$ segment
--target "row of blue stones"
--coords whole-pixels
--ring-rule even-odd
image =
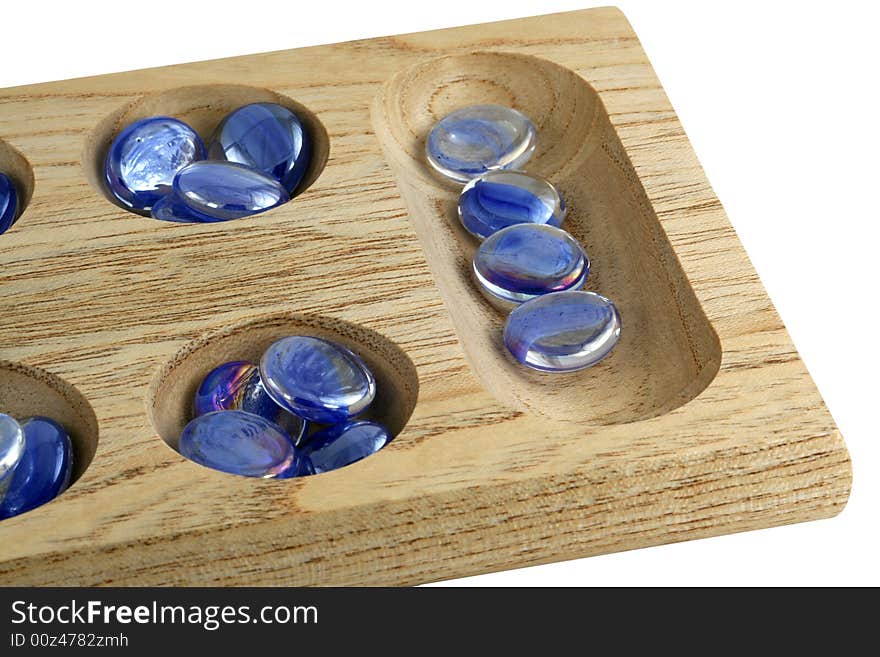
[[[436,171],[455,182],[466,182],[458,201],[458,218],[465,229],[481,242],[473,261],[473,276],[480,290],[491,303],[509,314],[504,329],[504,344],[517,361],[533,369],[550,372],[568,372],[592,366],[610,354],[620,335],[620,315],[612,302],[598,293],[583,291],[590,271],[590,260],[579,242],[561,228],[566,212],[565,201],[551,182],[522,170],[537,146],[537,130],[530,119],[515,109],[497,105],[475,105],[459,109],[442,118],[432,129],[426,141],[427,160]]]
[[[190,223],[220,222],[250,216],[287,202],[300,184],[310,164],[312,149],[310,136],[298,116],[290,109],[274,103],[253,103],[234,110],[219,123],[206,147],[194,129],[179,119],[165,116],[148,117],[128,125],[114,139],[105,158],[104,177],[107,188],[120,204],[134,212],[167,221]]]
[[[72,473],[73,459],[72,443],[66,429],[48,417],[28,417],[19,422],[7,414],[0,414],[0,519],[16,516],[46,503],[58,496],[68,487]]]
[[[270,345],[257,364],[245,361],[233,361],[221,364],[206,375],[197,390],[193,405],[193,417],[180,435],[179,450],[184,456],[202,465],[228,473],[259,478],[289,478],[316,474],[340,468],[362,459],[384,447],[392,439],[389,431],[377,422],[356,418],[367,410],[376,396],[376,381],[371,371],[361,358],[342,345],[313,336],[287,336]]]

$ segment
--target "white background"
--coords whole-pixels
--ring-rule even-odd
[[[835,519],[456,580],[463,585],[837,585],[880,584],[880,428],[880,379],[878,291],[880,258],[880,165],[880,109],[878,105],[880,14],[873,2],[705,2],[621,0],[620,5],[636,30],[713,185],[848,444],[854,464],[854,487],[848,507]],[[148,4],[113,2],[4,2],[0,35],[0,87],[117,71],[584,8],[590,1],[444,0],[437,2],[259,2],[252,0]]]

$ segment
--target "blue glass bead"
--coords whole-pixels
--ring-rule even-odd
[[[232,361],[218,366],[206,375],[196,392],[193,407],[195,417],[216,411],[240,410],[264,417],[278,425],[288,433],[295,443],[299,442],[307,431],[307,422],[301,418],[278,406],[267,393],[262,383],[258,367],[250,362],[242,361]]]
[[[212,159],[225,160],[246,165],[259,170],[277,179],[291,195],[305,174],[311,159],[311,140],[303,124],[290,109],[274,103],[254,103],[239,108],[226,116],[217,128],[208,145],[208,156]]]
[[[14,224],[18,210],[18,195],[16,187],[12,180],[5,174],[0,171],[0,234],[4,233]]]
[[[287,202],[290,196],[276,179],[250,167],[232,162],[205,160],[191,164],[180,171],[173,181],[174,193],[192,210],[199,214],[222,220],[238,219],[258,213]]]
[[[197,133],[182,121],[169,117],[160,116],[147,118],[134,122],[121,131],[112,143],[105,160],[105,179],[109,190],[124,206],[145,214],[158,200],[171,191],[174,178],[182,168],[205,157],[204,145]]]
[[[20,424],[25,436],[25,449],[20,461],[13,474],[7,493],[0,506],[0,518],[7,518],[26,512],[50,501],[62,493],[69,485],[72,472],[73,458],[72,443],[66,430],[52,419],[44,417],[33,417],[25,420]]]
[[[473,105],[453,111],[438,122],[430,132],[426,141],[426,152],[428,161],[434,169],[443,175],[457,182],[466,182],[489,171],[499,169],[519,169],[530,159],[536,146],[537,134],[534,124],[523,114],[511,108],[498,105]]]
[[[199,214],[183,202],[177,195],[172,192],[158,200],[152,207],[150,213],[152,218],[159,220],[178,223],[210,223],[222,221],[219,219]]]
[[[9,486],[13,473],[23,454],[25,438],[22,428],[16,420],[8,415],[0,413],[0,500],[4,496]]]
[[[375,379],[363,361],[347,348],[329,341],[309,336],[292,336],[278,340],[267,349],[260,362],[260,372],[268,393],[277,403],[294,413],[311,421],[324,424],[334,424],[343,422],[365,410],[375,397],[376,389]]]
[[[537,176],[518,171],[494,171],[473,180],[464,187],[458,203],[459,219],[466,230],[479,239],[483,239],[508,226],[524,223],[545,224],[559,227],[565,218],[565,204],[560,194],[549,182]]]
[[[360,460],[378,451],[392,439],[385,426],[369,421],[355,421],[328,427],[310,437],[303,450],[302,459],[301,474],[317,474],[340,468]]]
[[[565,231],[550,225],[534,224],[517,224],[496,232],[481,244],[474,257],[473,272],[479,288],[491,302],[502,309],[509,310],[521,303],[538,296],[554,292],[581,289],[589,275],[590,265],[587,255],[579,243]]]
[[[179,450],[183,456],[201,465],[228,473],[261,478],[271,478],[296,466],[299,457],[292,438],[278,425],[260,416],[240,410],[229,410],[210,413],[196,417],[185,427],[180,437]]]
[[[509,315],[504,331],[504,341],[509,351],[520,363],[537,370],[552,372],[564,372],[582,369],[597,363],[609,354],[618,341],[621,326],[619,312],[610,300],[596,293],[584,291],[566,291],[544,295],[523,303]]]

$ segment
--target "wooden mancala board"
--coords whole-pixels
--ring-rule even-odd
[[[312,585],[411,584],[833,516],[845,506],[852,476],[846,447],[708,182],[637,38],[619,10],[605,8],[0,90],[0,169],[13,174],[29,203],[17,224],[0,238],[0,410],[16,415],[48,414],[71,429],[76,449],[75,481],[66,493],[41,508],[0,523],[0,583],[22,585]],[[556,182],[571,208],[564,226],[587,247],[593,267],[587,286],[617,301],[624,327],[613,354],[594,368],[564,375],[540,374],[515,364],[500,341],[504,318],[475,290],[468,272],[475,245],[454,218],[458,187],[439,180],[424,162],[424,138],[435,121],[456,107],[494,102],[524,111],[538,125],[538,148],[527,169]],[[300,480],[259,480],[223,474],[189,462],[173,449],[201,376],[226,359],[255,359],[276,338],[296,332],[331,337],[360,353],[377,375],[379,390],[373,413],[398,435],[386,449],[349,467]],[[302,113],[318,146],[305,189],[288,204],[250,218],[218,224],[171,224],[129,214],[109,201],[99,181],[103,157],[114,134],[135,119],[160,114],[181,117],[206,137],[225,113],[247,102],[276,100]]]

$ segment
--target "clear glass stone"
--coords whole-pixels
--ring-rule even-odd
[[[566,291],[543,295],[524,303],[510,313],[504,331],[504,342],[511,354],[521,363],[533,369],[550,372],[564,372],[582,369],[596,364],[609,354],[619,339],[621,324],[619,314],[615,306],[609,299],[596,293],[584,291]]]
[[[206,375],[196,392],[193,407],[195,417],[216,411],[233,410],[241,410],[261,416],[277,424],[287,432],[297,444],[307,432],[307,421],[277,405],[266,391],[261,379],[258,366],[247,361],[232,361],[218,366]]]
[[[217,128],[208,146],[208,156],[212,159],[221,159],[246,165],[259,170],[277,179],[291,195],[305,174],[311,159],[311,140],[304,126],[296,114],[287,108],[274,103],[254,103],[242,107],[228,114]]]
[[[12,475],[24,452],[25,444],[25,438],[23,430],[17,421],[9,415],[0,413],[0,500],[4,496],[9,486]]]
[[[265,352],[260,363],[260,372],[267,391],[275,402],[293,413],[315,423],[332,424],[344,422],[365,410],[375,397],[376,391],[375,379],[365,363],[355,354],[343,346],[327,340],[309,336],[290,336],[276,341]]]
[[[250,167],[232,162],[204,160],[192,164],[182,169],[174,179],[173,185],[174,193],[192,210],[198,214],[221,220],[233,220],[259,213],[289,201],[289,194],[276,179]]]
[[[589,274],[590,264],[587,255],[579,243],[564,230],[546,224],[517,224],[496,232],[481,244],[474,257],[473,272],[479,288],[493,304],[503,309],[509,310],[524,302],[541,295],[568,290],[577,290],[583,287]]]
[[[105,181],[109,190],[124,206],[141,213],[146,214],[159,199],[171,192],[173,182],[177,173],[186,166],[205,157],[204,145],[198,134],[188,125],[177,119],[162,116],[147,118],[134,122],[122,130],[112,143],[105,160]]]
[[[0,504],[0,518],[8,518],[25,512],[47,503],[62,493],[68,486],[71,478],[73,461],[73,450],[70,438],[64,427],[48,417],[32,417],[21,421],[21,427],[25,437],[24,451],[19,462],[12,475],[7,493]]]
[[[317,474],[344,467],[362,459],[378,451],[392,439],[385,427],[373,421],[356,421],[328,427],[310,437],[305,445],[302,456],[302,474]]]
[[[292,439],[281,427],[263,417],[240,410],[229,410],[208,413],[195,418],[183,429],[179,444],[180,454],[201,465],[228,473],[251,477],[270,478],[297,468],[298,454]]]
[[[554,186],[543,178],[519,171],[493,171],[472,180],[464,188],[458,202],[459,219],[466,230],[479,239],[485,239],[500,230],[509,226],[523,223],[544,224],[559,227],[565,218],[565,202]]]
[[[537,134],[534,124],[527,116],[509,107],[488,104],[464,107],[452,112],[440,120],[432,129],[426,140],[426,152],[428,161],[435,170],[453,180],[462,183],[495,169],[519,169],[530,159],[536,146]]]

